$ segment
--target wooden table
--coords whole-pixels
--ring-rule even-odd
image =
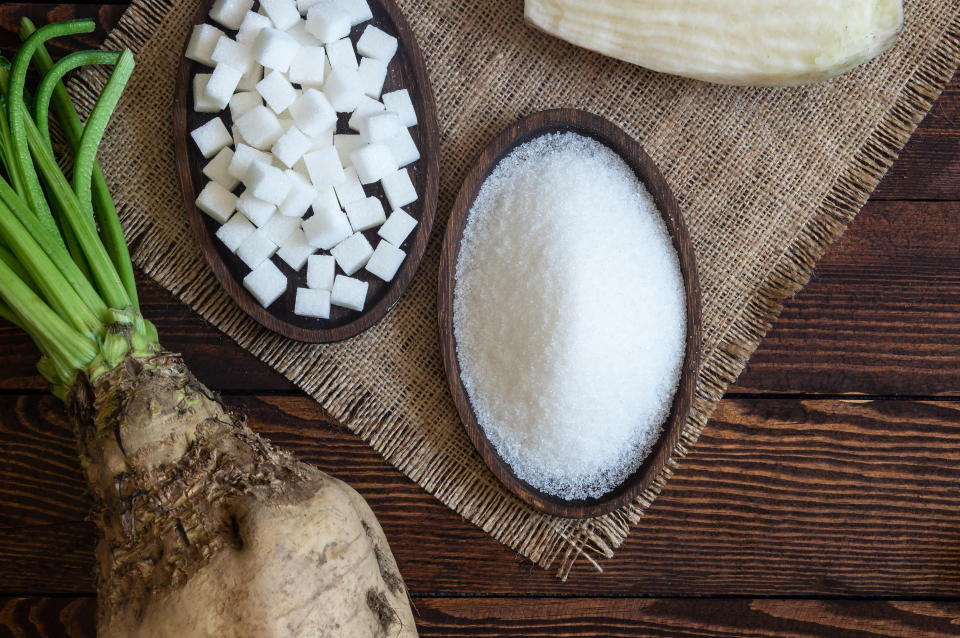
[[[866,208],[819,266],[814,281],[792,301],[715,414],[699,443],[602,575],[582,563],[564,584],[498,544],[401,475],[358,439],[329,421],[315,403],[147,279],[140,279],[145,314],[155,322],[167,347],[181,351],[200,378],[250,414],[253,427],[354,486],[368,499],[382,523],[411,592],[422,636],[878,636],[960,636],[960,80],[958,76],[934,107]],[[36,352],[25,338],[6,325],[0,326],[0,636],[93,636],[95,603],[92,579],[94,528],[83,519],[89,508],[71,434],[59,402],[47,394],[34,368]],[[11,50],[16,22],[24,13],[38,22],[92,15],[107,29],[118,21],[124,4],[0,4],[0,49]],[[102,31],[84,42],[96,45]]]

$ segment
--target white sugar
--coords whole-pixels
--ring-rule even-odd
[[[568,499],[599,497],[617,486],[639,466],[658,437],[673,400],[684,356],[686,311],[682,278],[673,244],[648,193],[620,157],[596,141],[572,133],[546,135],[520,146],[500,162],[484,183],[468,217],[456,270],[454,325],[461,376],[481,426],[502,457],[521,478],[542,491]]]

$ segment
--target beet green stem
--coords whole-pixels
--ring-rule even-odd
[[[19,262],[30,274],[39,292],[53,310],[82,334],[92,335],[102,327],[101,319],[87,306],[48,255],[44,247],[34,239],[12,210],[4,202],[0,207],[0,238]],[[7,300],[21,317],[24,311],[12,300]],[[20,280],[10,267],[3,266],[15,277]],[[70,267],[77,268],[71,261]]]
[[[124,50],[120,55],[104,88],[97,100],[84,128],[76,154],[73,175],[73,187],[81,204],[89,209],[92,216],[92,178],[97,149],[114,110],[119,101],[125,86],[134,68],[134,59],[130,50]]]
[[[93,184],[92,191],[94,211],[104,245],[114,264],[134,308],[139,309],[138,297],[135,278],[128,248],[125,240],[117,211],[99,163],[95,162],[93,172]],[[83,131],[83,125],[63,83],[59,81],[54,84],[52,100],[52,108],[71,147],[76,154]],[[53,60],[46,48],[41,44],[35,51],[33,62],[39,73],[44,76],[50,72],[54,65]],[[24,17],[21,21],[20,39],[26,40],[37,30],[29,18]]]
[[[24,283],[4,262],[0,261],[0,297],[13,309],[20,323],[31,335],[45,354],[74,369],[80,369],[93,360],[97,353],[94,341],[70,326]]]
[[[3,212],[4,216],[11,214],[28,232],[32,240],[45,248],[49,258],[63,277],[83,301],[83,305],[97,316],[103,316],[107,309],[106,304],[97,292],[89,279],[85,278],[68,253],[64,246],[55,242],[45,227],[39,224],[35,216],[24,201],[19,196],[4,180],[0,179],[0,212],[5,208],[11,213]]]
[[[16,157],[14,169],[18,171],[24,190],[25,199],[44,226],[55,235],[58,242],[63,243],[62,237],[56,231],[56,225],[36,171],[31,160],[31,149],[28,144],[26,120],[28,120],[24,94],[27,69],[37,47],[50,38],[92,32],[95,27],[93,20],[85,19],[47,25],[39,29],[24,42],[14,59],[7,95],[8,116],[13,146]]]
[[[69,54],[56,63],[44,74],[34,98],[34,119],[41,134],[46,142],[50,143],[48,112],[53,95],[58,86],[62,86],[61,80],[67,73],[82,66],[91,65],[115,65],[120,57],[120,52],[104,51],[82,51]],[[40,48],[37,49],[36,58],[40,56]]]

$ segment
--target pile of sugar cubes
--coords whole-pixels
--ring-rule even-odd
[[[407,255],[401,247],[418,222],[402,208],[419,199],[407,167],[419,160],[419,151],[408,129],[417,125],[417,117],[407,88],[382,94],[389,65],[397,50],[397,39],[371,24],[365,27],[354,47],[350,31],[373,18],[366,0],[261,0],[256,11],[253,0],[216,0],[209,17],[228,32],[208,23],[195,26],[185,52],[188,59],[213,68],[211,73],[196,73],[193,78],[194,110],[202,114],[229,110],[231,129],[219,114],[190,133],[206,163],[202,171],[207,180],[196,201],[198,208],[221,224],[215,236],[251,270],[243,280],[244,287],[266,308],[303,279],[298,275],[306,266],[306,287],[297,287],[294,312],[302,316],[329,319],[331,305],[362,312],[369,287],[359,276],[362,270],[389,283]],[[380,182],[387,206],[363,187]],[[337,133],[339,113],[349,113],[348,132]],[[294,271],[289,279],[277,265],[281,261]],[[376,229],[375,249],[363,233]]]

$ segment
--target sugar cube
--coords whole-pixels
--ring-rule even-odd
[[[229,100],[229,105],[231,116],[234,121],[254,108],[263,104],[261,96],[255,92],[244,91],[235,93]]]
[[[211,180],[223,186],[226,190],[231,191],[238,185],[240,180],[232,176],[228,171],[229,165],[233,158],[234,152],[230,147],[225,147],[218,152],[216,156],[203,167],[202,173]]]
[[[313,35],[321,42],[325,44],[339,40],[348,36],[351,28],[350,14],[335,6],[325,3],[313,7],[306,13],[306,30]]]
[[[413,139],[407,128],[401,128],[400,132],[393,138],[386,143],[389,148],[396,163],[399,167],[404,167],[418,160],[420,157],[416,144]]]
[[[348,126],[353,130],[360,131],[363,127],[364,122],[367,117],[385,110],[385,106],[380,102],[368,96],[364,95],[360,99],[348,122]]]
[[[306,21],[302,19],[285,31],[295,39],[301,47],[306,46],[315,47],[321,44],[318,39],[306,30]]]
[[[351,152],[350,156],[352,165],[356,168],[361,183],[368,184],[379,180],[386,175],[398,169],[388,146],[382,143],[371,143],[363,146]]]
[[[223,148],[231,144],[232,138],[220,117],[215,117],[192,131],[191,135],[197,146],[204,158],[209,158],[216,154]]]
[[[267,260],[277,251],[278,246],[268,239],[263,229],[259,228],[249,235],[240,245],[237,250],[236,254],[249,268],[254,269]]]
[[[291,127],[295,126],[294,120],[290,117],[278,117],[278,122],[279,122],[284,133],[286,133]]]
[[[255,62],[252,62],[251,67],[245,72],[237,86],[237,91],[241,91],[250,92],[255,91],[256,84],[263,78],[263,67],[259,64]]]
[[[360,183],[355,169],[352,166],[344,169],[345,179],[334,187],[340,207],[346,208],[347,204],[361,200],[366,197],[363,187]]]
[[[310,9],[318,4],[329,2],[331,0],[296,0],[297,7],[301,15],[307,15]]]
[[[302,16],[306,15],[312,7],[323,2],[327,2],[330,0],[295,0],[297,8]]]
[[[241,134],[248,144],[258,149],[263,150],[269,149],[278,138],[282,135],[283,131],[275,113],[265,106],[256,106],[235,121]]]
[[[294,87],[288,82],[283,73],[275,71],[270,71],[256,86],[257,92],[263,97],[265,102],[275,113],[279,114],[285,111],[294,101],[297,97]]]
[[[332,69],[325,82],[323,91],[333,108],[339,112],[351,112],[355,110],[364,94],[358,71],[343,67]],[[329,56],[329,45],[327,51]]]
[[[335,134],[333,137],[333,144],[337,151],[339,158],[343,166],[352,166],[352,162],[350,155],[353,151],[361,147],[364,143],[360,135],[344,134]]]
[[[380,29],[372,25],[368,25],[357,42],[357,52],[363,56],[378,59],[387,64],[396,53],[398,45],[397,38],[391,36]]]
[[[216,103],[205,95],[205,88],[212,74],[200,73],[196,73],[193,78],[194,111],[201,113],[214,113],[221,110]]]
[[[386,218],[381,201],[375,197],[365,197],[365,198],[351,202],[344,207],[348,218],[354,231],[363,231],[378,226],[384,222]]]
[[[265,67],[286,73],[300,46],[294,38],[285,32],[274,28],[264,28],[258,34],[252,46],[254,59]]]
[[[272,22],[268,17],[253,11],[248,11],[245,16],[241,24],[235,37],[237,42],[247,45],[252,45],[261,30],[272,26]]]
[[[245,190],[236,201],[236,208],[241,213],[250,221],[258,227],[262,227],[272,218],[276,211],[276,206],[257,198],[248,190]]]
[[[315,253],[316,249],[308,243],[305,233],[298,226],[279,248],[277,255],[295,271],[300,271],[307,262],[307,259]]]
[[[226,65],[241,71],[242,75],[253,69],[254,62],[251,51],[247,45],[237,42],[224,34],[218,41],[211,55],[211,59],[219,66]]]
[[[338,207],[334,208],[325,207],[321,208],[314,207],[314,214],[302,222],[302,228],[306,234],[308,242],[314,247],[324,250],[329,250],[350,236],[351,230],[348,218]]]
[[[184,55],[189,59],[208,66],[214,66],[215,62],[211,57],[218,40],[224,34],[221,30],[209,24],[201,24],[194,27]]]
[[[292,168],[296,163],[310,148],[312,143],[310,138],[305,135],[295,125],[291,125],[286,131],[274,144],[271,150],[274,156],[278,159],[288,168]]]
[[[337,275],[334,281],[331,292],[331,304],[343,307],[357,311],[363,310],[368,287],[368,283],[349,277],[341,275]]]
[[[300,20],[300,14],[293,0],[260,0],[260,7],[266,14],[277,28],[285,31],[290,28]]]
[[[322,46],[301,46],[291,62],[289,70],[289,80],[305,87],[311,86],[318,87],[322,86],[324,75],[324,61],[325,51]]]
[[[341,242],[331,249],[331,253],[342,270],[348,275],[352,275],[365,265],[371,257],[373,250],[366,238],[360,232],[356,232],[348,238]]]
[[[312,207],[315,211],[324,208],[341,209],[335,190],[331,185],[317,190],[317,195],[312,205]]]
[[[237,180],[243,180],[247,170],[253,161],[258,161],[266,163],[270,162],[271,158],[270,154],[253,148],[246,144],[238,144],[227,169],[229,174]]]
[[[329,255],[312,255],[308,258],[307,267],[307,287],[315,289],[330,290],[333,284],[335,273],[335,259]]]
[[[204,89],[204,96],[217,105],[221,110],[227,107],[230,99],[236,89],[243,74],[241,70],[224,63],[218,63],[210,77]]]
[[[337,122],[337,114],[326,95],[320,91],[309,87],[289,106],[289,112],[297,126],[305,134],[309,136],[317,135],[326,130],[335,126]]]
[[[406,256],[405,252],[385,241],[380,241],[377,246],[372,255],[365,266],[367,271],[381,279],[388,282],[392,280]]]
[[[383,177],[381,181],[386,197],[391,208],[395,210],[414,202],[418,197],[416,189],[413,184],[408,172],[404,167]]]
[[[307,288],[298,288],[296,295],[294,313],[301,316],[328,319],[330,312],[330,291],[326,290],[318,290]]]
[[[335,70],[340,69],[354,71],[358,71],[358,61],[352,44],[349,38],[345,38],[326,43],[326,52],[331,68]]]
[[[255,231],[255,226],[243,215],[234,215],[216,231],[216,237],[232,252],[236,252],[239,247],[246,238]]]
[[[387,142],[397,135],[402,128],[398,115],[390,110],[384,112],[371,115],[364,120],[361,129],[361,137],[367,142]]]
[[[317,197],[317,191],[309,182],[294,171],[290,170],[287,173],[291,186],[288,195],[278,207],[279,214],[292,218],[301,218]]]
[[[268,260],[264,260],[243,279],[243,285],[258,302],[264,307],[268,307],[286,292],[288,282],[286,277],[277,266]]]
[[[335,185],[344,181],[345,177],[344,171],[334,147],[330,146],[304,155],[304,161],[313,185],[317,188]]]
[[[291,217],[285,216],[277,212],[270,219],[262,228],[265,236],[271,241],[279,246],[283,245],[292,233],[300,228],[300,219],[296,217]]]
[[[236,208],[237,198],[235,195],[216,182],[210,181],[202,189],[196,200],[196,204],[199,209],[221,224],[225,223],[230,217]]]
[[[255,161],[249,167],[244,177],[244,183],[254,197],[275,205],[280,205],[286,197],[291,187],[289,177],[280,169],[274,166]]]
[[[372,19],[372,13],[366,0],[297,0],[297,6],[301,13],[306,15],[312,7],[322,4],[329,7],[335,7],[347,12],[350,17],[352,27]]]
[[[378,230],[377,234],[382,238],[396,247],[400,247],[417,224],[416,220],[404,211],[400,209],[396,209],[390,215],[385,222]]]
[[[373,16],[368,4],[367,0],[338,0],[338,4],[351,15],[351,25],[355,26],[372,19]]]
[[[364,57],[359,64],[359,73],[365,94],[373,98],[379,98],[384,84],[387,72],[387,67],[385,63],[377,59]]]
[[[314,136],[310,136],[311,144],[310,151],[320,150],[321,149],[333,145],[333,138],[335,130],[335,127],[331,127]]]
[[[232,123],[230,131],[234,146],[242,144],[246,145],[246,143],[239,131],[239,129],[235,123]]]
[[[253,7],[253,0],[216,0],[208,13],[211,18],[229,29],[235,30],[239,28],[246,14]]]
[[[417,115],[408,91],[407,89],[401,89],[383,94],[381,99],[387,110],[397,113],[403,126],[408,127],[417,126]]]

